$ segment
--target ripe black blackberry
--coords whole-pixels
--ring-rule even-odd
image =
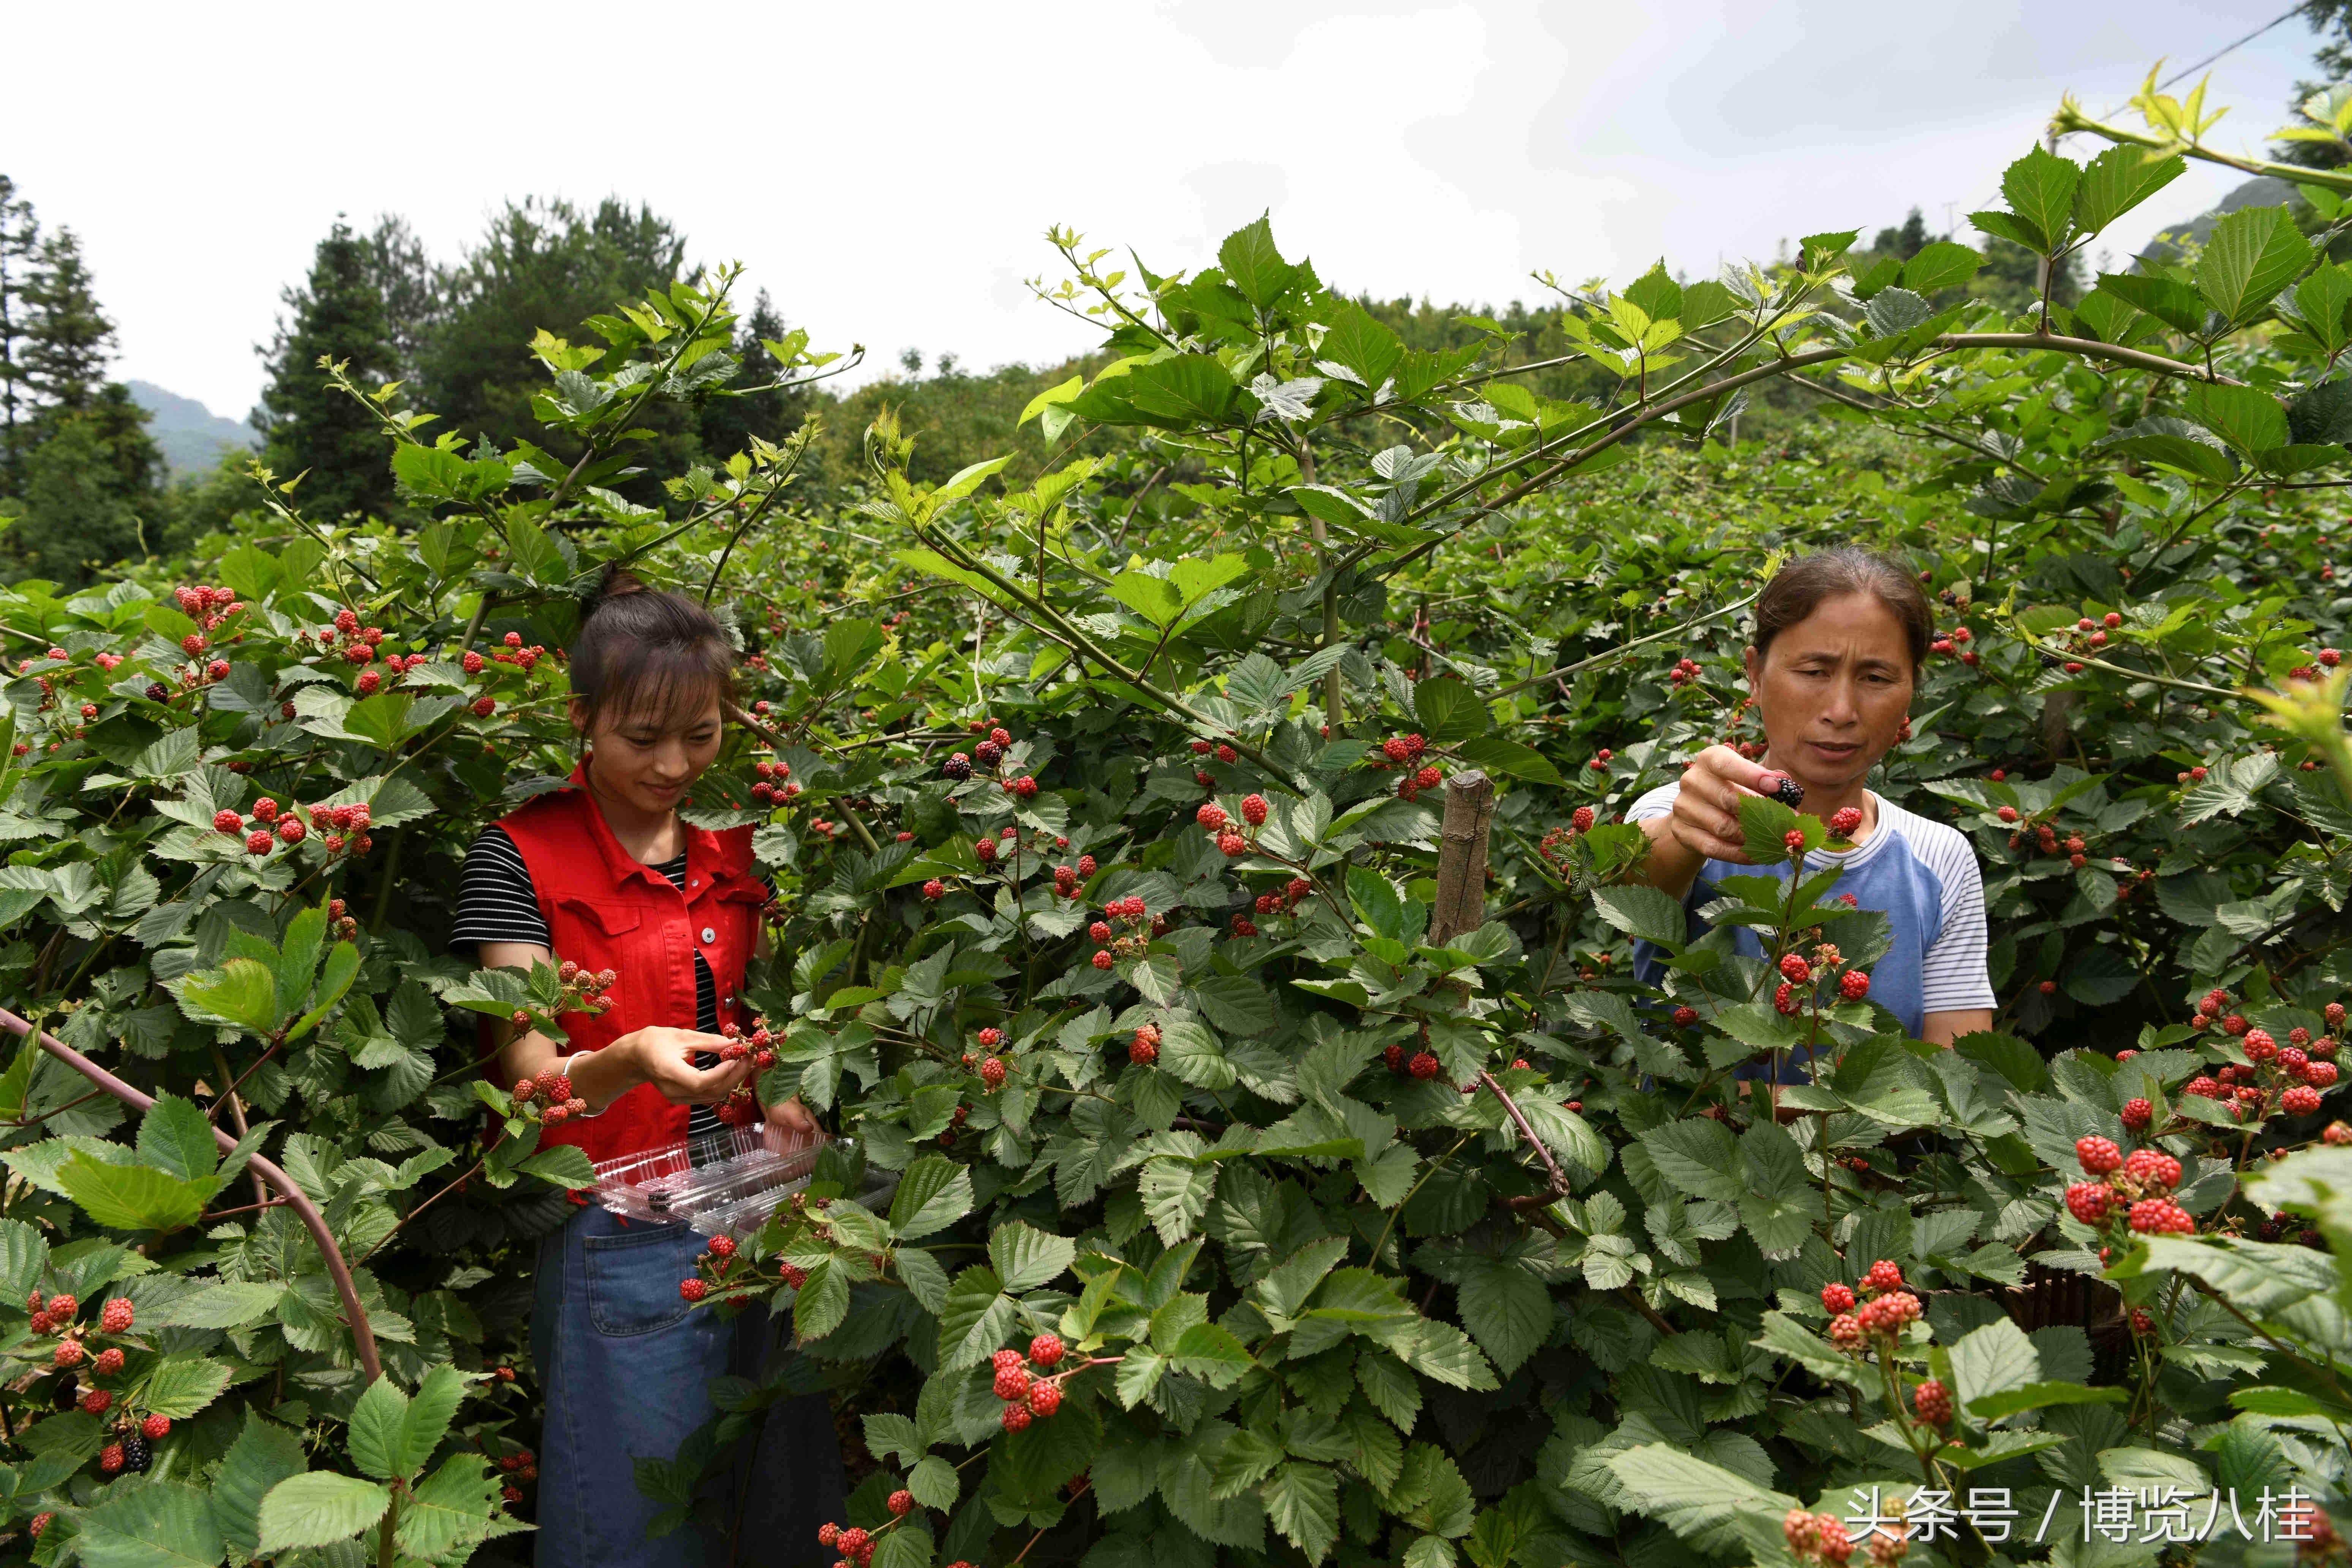
[[[953,782],[961,782],[971,779],[972,773],[972,764],[965,754],[959,752],[952,755],[943,765],[943,775]]]
[[[122,1444],[124,1468],[131,1474],[144,1474],[152,1464],[152,1447],[143,1436],[134,1435],[126,1438]]]

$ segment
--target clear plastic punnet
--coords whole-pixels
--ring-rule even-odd
[[[680,1140],[595,1163],[601,1206],[631,1219],[656,1223],[688,1223],[703,1235],[746,1234],[758,1227],[776,1203],[804,1184],[830,1137],[821,1130],[802,1133],[756,1123]]]

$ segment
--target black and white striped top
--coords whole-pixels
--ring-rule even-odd
[[[518,847],[503,827],[494,825],[483,829],[470,847],[463,866],[456,922],[447,944],[464,956],[486,942],[532,943],[552,950],[551,933],[537,904],[533,880]],[[693,1026],[705,1033],[718,1033],[719,1024],[716,981],[702,952],[696,951],[697,1016]],[[718,1131],[722,1126],[711,1106],[695,1106],[690,1114],[688,1136]],[[682,851],[676,858],[651,866],[682,891],[687,877],[687,855]],[[697,1065],[709,1068],[719,1060],[714,1053],[702,1053]]]

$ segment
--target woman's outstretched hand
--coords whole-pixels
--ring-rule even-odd
[[[815,1116],[796,1097],[765,1108],[765,1120],[772,1143],[780,1132],[785,1141],[795,1141],[812,1136],[819,1131]]]
[[[747,1058],[705,1068],[695,1066],[698,1054],[718,1052],[731,1042],[721,1036],[666,1026],[648,1026],[620,1037],[614,1046],[626,1049],[635,1078],[655,1087],[670,1103],[684,1105],[715,1104],[728,1098],[749,1076],[752,1067]]]
[[[1671,814],[1665,820],[1675,838],[1699,859],[1714,859],[1738,864],[1754,864],[1747,850],[1738,816],[1740,799],[1763,794],[1759,784],[1774,775],[1771,771],[1742,757],[1727,745],[1708,747],[1688,764]]]

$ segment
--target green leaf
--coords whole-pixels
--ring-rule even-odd
[[[1746,851],[1753,863],[1766,867],[1787,863],[1790,858],[1785,837],[1790,832],[1803,832],[1808,852],[1825,841],[1825,831],[1819,817],[1802,816],[1775,799],[1756,795],[1743,795],[1739,802],[1738,816]]]
[[[12,1302],[22,1302],[32,1290],[40,1287],[48,1265],[50,1249],[47,1240],[36,1227],[16,1219],[0,1220],[0,1296]]]
[[[2094,1387],[2074,1383],[2033,1381],[2003,1392],[1981,1395],[1969,1402],[1966,1408],[1979,1417],[1990,1421],[2026,1411],[2058,1405],[2102,1403],[2124,1403],[2129,1391],[2120,1387]]]
[[[458,1548],[480,1542],[489,1534],[500,1488],[482,1455],[463,1452],[453,1454],[412,1492],[401,1510],[394,1538],[404,1557],[440,1561],[453,1560]]]
[[[1901,286],[1924,296],[1943,289],[1959,286],[1972,279],[1983,263],[1983,254],[1973,247],[1949,241],[1937,241],[1925,247],[1902,265]]]
[[[1681,902],[1659,889],[1643,885],[1598,887],[1591,892],[1596,911],[1612,925],[1635,938],[1668,947],[1680,948],[1686,937],[1685,917]]]
[[[1413,687],[1413,704],[1416,719],[1430,743],[1444,745],[1482,736],[1491,725],[1486,707],[1466,683],[1451,676],[1418,681]]]
[[[513,1167],[518,1171],[566,1191],[593,1187],[597,1182],[594,1168],[583,1151],[572,1144],[544,1146]]]
[[[1112,595],[1158,627],[1165,628],[1179,619],[1184,608],[1181,592],[1167,579],[1135,571],[1118,573],[1108,587]]]
[[[1082,374],[1040,393],[1024,406],[1016,425],[1016,428],[1026,424],[1053,405],[1069,402],[1084,389],[1085,378]]]
[[[2275,398],[2253,387],[2201,384],[2190,385],[2181,397],[2184,410],[2191,419],[2214,432],[2246,456],[2284,446],[2291,440],[2286,411]]]
[[[57,1181],[67,1195],[102,1226],[127,1231],[173,1231],[195,1222],[215,1188],[214,1182],[192,1183],[146,1166],[104,1163],[78,1152],[58,1169]]]
[[[1694,1118],[1654,1127],[1640,1135],[1640,1142],[1660,1174],[1677,1188],[1694,1197],[1737,1202],[1747,1191],[1741,1179],[1738,1149],[1731,1131],[1722,1124],[1709,1119]]]
[[[212,1125],[192,1102],[176,1095],[164,1094],[143,1114],[136,1144],[142,1163],[184,1180],[200,1181],[214,1176],[220,1153]]]
[[[1126,377],[1126,393],[1138,421],[1176,430],[1215,426],[1224,421],[1234,405],[1238,391],[1225,365],[1213,354],[1183,354],[1138,367]]]
[[[2004,172],[2001,187],[2011,213],[2019,223],[2040,238],[2027,247],[2047,256],[2066,243],[2071,232],[2074,195],[2083,173],[2080,166],[2036,145]]]
[[[944,1511],[951,1509],[960,1494],[960,1484],[955,1467],[937,1455],[925,1455],[913,1467],[908,1477],[908,1487],[920,1507]]]
[[[224,1023],[261,1036],[273,1033],[280,1021],[275,976],[268,966],[252,958],[232,958],[216,970],[192,973],[166,984],[190,1016],[199,1022]]]
[[[1517,1262],[1482,1262],[1462,1277],[1457,1290],[1462,1323],[1505,1376],[1510,1375],[1549,1337],[1554,1318],[1549,1292],[1536,1275]]]
[[[1290,1461],[1281,1465],[1264,1483],[1261,1489],[1270,1522],[1313,1563],[1318,1563],[1327,1555],[1339,1535],[1338,1475],[1328,1467]]]
[[[2004,1316],[1966,1334],[1949,1348],[1955,1395],[1963,1407],[1974,1409],[1976,1401],[2018,1390],[2041,1381],[2040,1357],[2032,1341],[2013,1321]]]
[[[352,1538],[382,1518],[390,1502],[391,1492],[381,1485],[343,1475],[321,1472],[294,1476],[276,1485],[263,1500],[258,1516],[259,1551],[265,1554],[304,1546],[323,1546]]]
[[[2073,218],[2076,232],[2084,237],[2094,236],[2185,172],[2184,159],[2133,145],[2118,144],[2094,158],[2083,174],[2073,198]]]
[[[803,1343],[822,1339],[838,1327],[847,1314],[850,1294],[846,1277],[829,1258],[811,1268],[793,1302],[793,1328],[796,1340]]]
[[[2171,278],[2136,274],[2101,274],[2096,289],[2120,300],[2138,310],[2153,316],[2184,335],[2196,336],[2201,334],[2208,311],[2203,298],[2193,287]]]
[[[2295,226],[2289,208],[2283,206],[2245,207],[2223,216],[2213,226],[2196,268],[2196,284],[2209,304],[2233,326],[2247,325],[2269,311],[2273,299],[2304,271],[2311,260],[2311,246]]]
[[[211,1498],[202,1489],[171,1481],[153,1480],[136,1490],[112,1496],[79,1515],[73,1543],[82,1563],[92,1568],[209,1568],[222,1560],[226,1542]]]
[[[209,1405],[228,1385],[234,1372],[228,1363],[200,1356],[174,1356],[159,1363],[147,1376],[138,1399],[142,1408],[176,1420],[193,1416]]]
[[[379,1377],[358,1399],[351,1417],[348,1440],[353,1461],[365,1472],[380,1479],[407,1482],[437,1447],[462,1400],[465,1382],[454,1367],[446,1364],[436,1367],[424,1377],[413,1400],[386,1377]]]
[[[258,1550],[258,1513],[263,1500],[274,1486],[304,1470],[304,1450],[298,1434],[269,1422],[248,1408],[240,1433],[225,1456],[214,1484],[213,1500],[215,1515],[229,1546],[249,1557]]]
[[[939,1155],[925,1155],[908,1167],[894,1195],[888,1216],[894,1236],[900,1240],[919,1239],[960,1220],[974,1207],[974,1193],[968,1168]]]
[[[1300,268],[1282,259],[1273,239],[1268,215],[1262,215],[1260,218],[1229,235],[1219,248],[1219,264],[1228,279],[1248,301],[1262,310],[1271,308],[1298,279]]]
[[[1022,1221],[1014,1220],[998,1226],[989,1237],[989,1257],[1003,1291],[1015,1292],[1032,1289],[1063,1274],[1076,1257],[1076,1244],[1071,1239],[1035,1229]]]
[[[1551,762],[1527,745],[1496,736],[1485,735],[1464,742],[1456,748],[1459,759],[1490,773],[1512,777],[1556,787],[1564,787],[1566,783]]]
[[[1664,1444],[1644,1444],[1616,1454],[1606,1461],[1633,1510],[1656,1518],[1675,1532],[1709,1552],[1727,1553],[1738,1542],[1736,1522],[1742,1514],[1771,1521],[1775,1527],[1796,1500],[1768,1489],[1734,1472]]]

